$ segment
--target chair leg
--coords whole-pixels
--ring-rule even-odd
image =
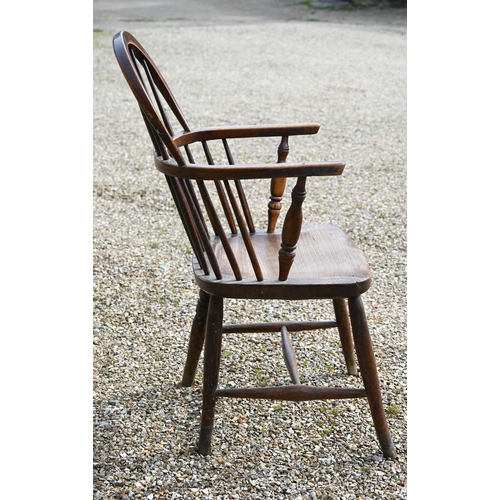
[[[346,299],[333,299],[333,304],[336,320],[338,324],[338,329],[343,352],[348,374],[353,375],[358,375],[357,365],[356,365],[352,335],[348,313],[345,300]]]
[[[208,455],[210,451],[214,421],[215,408],[216,400],[215,393],[218,383],[221,354],[222,334],[223,306],[223,298],[210,295],[210,299],[206,327],[206,335],[204,360],[203,402],[200,435],[198,445],[198,452],[202,455]]]
[[[386,418],[381,395],[379,382],[375,359],[371,340],[361,297],[350,297],[348,301],[354,341],[362,378],[365,388],[377,436],[385,458],[396,458],[396,451],[393,444]]]
[[[205,336],[206,323],[209,301],[209,295],[200,289],[198,303],[197,301],[196,313],[192,325],[189,342],[188,349],[181,386],[188,387],[193,384],[199,359],[203,345]]]

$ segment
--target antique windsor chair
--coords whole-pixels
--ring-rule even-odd
[[[384,456],[394,458],[396,454],[384,411],[375,360],[361,296],[370,286],[371,274],[363,254],[344,231],[333,225],[302,226],[302,203],[305,198],[306,179],[310,176],[333,176],[342,174],[344,163],[338,161],[317,163],[286,163],[289,136],[315,134],[319,129],[319,124],[245,126],[191,129],[159,70],[139,42],[129,32],[115,34],[113,41],[114,51],[123,74],[137,100],[154,148],[154,164],[165,176],[193,251],[193,271],[199,290],[199,298],[192,326],[182,381],[183,387],[192,385],[204,343],[203,401],[198,453],[206,455],[210,452],[216,400],[222,397],[278,399],[297,401],[367,397],[378,439]],[[292,380],[291,385],[247,388],[218,388],[222,335],[231,332],[281,332],[283,355]],[[307,386],[301,384],[289,332],[338,327],[348,374],[357,374],[355,351],[358,359],[364,389]],[[332,299],[336,321],[322,321],[223,325],[224,298],[243,299],[276,299],[295,300]],[[280,137],[277,163],[245,165],[235,163],[227,140],[270,136]],[[243,179],[271,179],[267,229],[256,230],[242,184]],[[297,178],[291,196],[292,200],[280,230],[277,225],[287,178]],[[227,158],[227,165],[215,165],[209,146],[209,141],[221,141]],[[195,163],[190,145],[201,144],[206,163]],[[181,131],[174,132],[171,120],[177,121]]]

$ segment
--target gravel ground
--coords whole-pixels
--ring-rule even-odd
[[[377,21],[330,17],[327,22],[306,22],[301,19],[283,22],[206,24],[171,21],[167,26],[141,26],[130,30],[149,52],[166,77],[192,126],[271,123],[319,122],[322,126],[317,136],[291,140],[289,160],[343,160],[347,164],[342,177],[310,180],[304,209],[305,223],[333,222],[344,228],[365,252],[374,276],[372,287],[364,296],[389,423],[399,456],[395,461],[382,459],[366,400],[294,403],[221,399],[218,403],[211,456],[201,457],[194,450],[199,430],[202,358],[193,388],[178,387],[198,290],[192,278],[189,248],[165,182],[152,163],[151,148],[139,111],[114,58],[111,43],[116,30],[104,27],[94,34],[94,499],[168,499],[183,498],[370,499],[406,498],[406,25],[389,17],[385,23],[378,13]],[[232,334],[224,338],[221,386],[278,384],[288,379],[277,336],[253,334],[244,339]],[[318,331],[293,335],[302,378],[309,383],[359,386],[360,380],[345,374],[336,331]],[[309,318],[330,319],[333,311],[329,303],[228,303],[227,321]],[[236,161],[274,160],[277,141],[247,142],[236,148]],[[249,201],[256,206],[267,207],[268,182],[252,188]]]

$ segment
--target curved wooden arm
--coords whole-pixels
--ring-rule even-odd
[[[330,176],[341,175],[345,167],[345,163],[339,161],[329,162],[305,163],[284,163],[219,165],[206,165],[189,163],[183,166],[178,166],[174,160],[165,160],[155,155],[154,159],[156,168],[163,173],[175,177],[196,180],[222,180],[245,179],[261,179],[279,177],[298,177],[321,176]]]
[[[221,139],[252,138],[263,137],[301,135],[316,134],[321,126],[316,123],[311,123],[307,124],[281,125],[238,126],[224,127],[199,128],[188,131],[183,131],[176,134],[173,139],[177,147],[181,147],[199,141],[207,141]]]

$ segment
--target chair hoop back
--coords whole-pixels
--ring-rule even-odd
[[[137,100],[157,154],[165,160],[173,157],[178,165],[183,167],[186,163],[182,154],[173,141],[174,132],[167,116],[166,104],[185,131],[190,130],[186,120],[169,87],[155,64],[140,43],[129,32],[120,32],[113,38],[113,46],[116,57],[127,82]]]

